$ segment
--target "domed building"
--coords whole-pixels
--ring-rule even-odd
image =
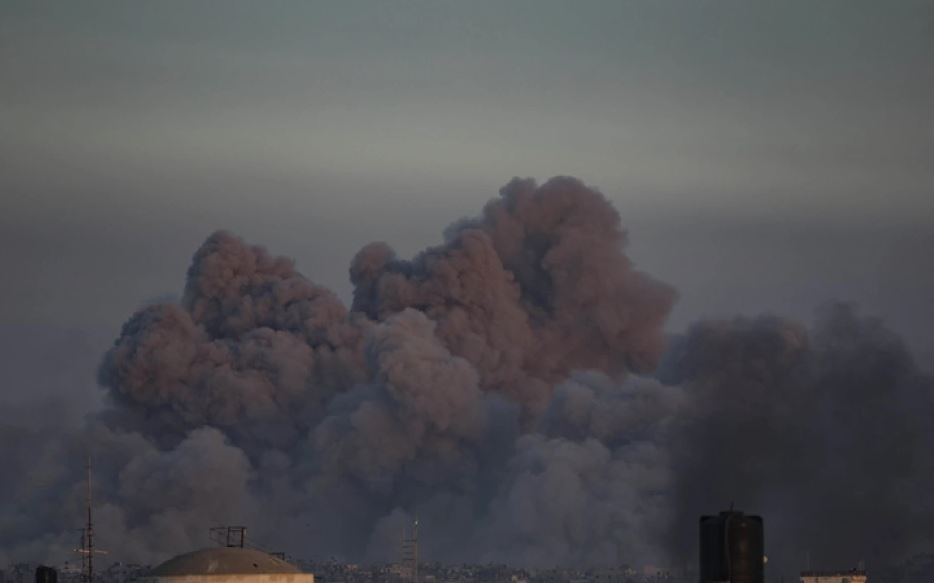
[[[137,580],[140,583],[314,583],[314,574],[301,572],[297,567],[283,560],[258,550],[239,547],[219,547],[199,550],[174,557],[154,568],[145,576]]]

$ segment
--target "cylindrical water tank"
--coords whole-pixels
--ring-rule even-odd
[[[764,539],[762,518],[758,516],[746,515],[738,511],[725,511],[716,516],[702,516],[700,520],[700,583],[728,582],[733,583],[764,583]]]
[[[706,583],[728,580],[727,570],[724,564],[724,541],[723,526],[719,516],[702,516],[700,520],[700,583]]]

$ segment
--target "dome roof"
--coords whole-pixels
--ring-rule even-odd
[[[166,577],[200,575],[267,574],[293,574],[300,573],[299,569],[283,560],[258,550],[235,547],[218,547],[199,550],[174,557],[154,568],[150,573],[150,577]]]

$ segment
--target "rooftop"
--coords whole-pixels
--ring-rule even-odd
[[[218,547],[199,550],[174,557],[154,568],[150,573],[150,577],[166,577],[196,575],[266,574],[300,573],[299,569],[287,562],[264,552],[253,549],[234,547]]]

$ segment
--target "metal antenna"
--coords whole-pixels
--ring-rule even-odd
[[[411,536],[409,535],[408,528],[403,527],[402,537],[401,560],[403,571],[403,576],[412,583],[418,583],[418,519],[416,513],[412,527]]]
[[[413,583],[419,583],[418,572],[419,563],[418,552],[418,527],[419,525],[417,511],[414,519],[414,531],[413,542],[414,546],[413,569],[414,574],[413,577],[414,580]]]
[[[89,454],[87,460],[87,524],[86,528],[87,544],[87,579],[88,583],[93,583],[93,532],[92,509],[92,504],[91,459]]]
[[[91,458],[88,454],[86,466],[87,470],[87,479],[86,502],[87,521],[82,533],[81,547],[74,551],[82,555],[83,571],[82,580],[88,583],[93,583],[93,557],[95,553],[102,554],[106,554],[106,551],[94,549],[93,542],[92,498],[91,465]]]
[[[217,526],[209,529],[209,537],[218,544],[230,548],[243,548],[247,546],[258,548],[254,545],[246,543],[246,526]]]

